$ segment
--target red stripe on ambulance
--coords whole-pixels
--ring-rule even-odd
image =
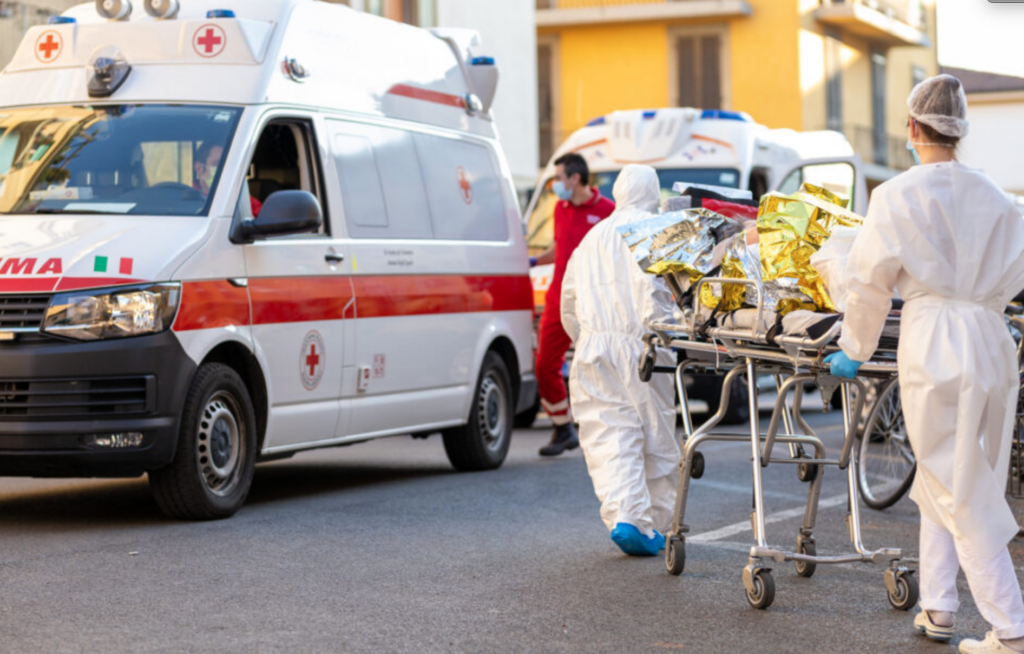
[[[335,320],[346,318],[371,318],[498,311],[533,311],[532,288],[528,276],[356,276],[358,277],[270,278],[250,279],[248,289],[235,287],[226,281],[186,282],[183,286],[182,304],[174,328],[178,331],[248,325],[248,297],[252,297],[252,323],[257,325]],[[354,285],[356,300],[355,307],[346,317],[345,310],[351,300]]]
[[[174,330],[183,331],[249,325],[249,297],[245,288],[236,286],[225,280],[215,281],[187,282],[182,285],[181,306],[174,325]]]
[[[465,109],[467,108],[465,100],[462,96],[444,93],[405,84],[395,84],[386,92],[389,94],[414,99]]]

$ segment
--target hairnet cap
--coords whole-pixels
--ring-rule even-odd
[[[967,107],[967,98],[961,82],[955,77],[947,74],[942,74],[922,81],[913,88],[907,100],[907,104],[911,118],[933,129],[943,135],[954,138],[963,138],[968,134]]]
[[[613,187],[613,196],[617,209],[636,209],[648,212],[657,212],[661,199],[659,178],[654,168],[646,165],[628,164],[621,171]]]

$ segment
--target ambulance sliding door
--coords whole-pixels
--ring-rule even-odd
[[[306,190],[318,197],[325,217],[319,232],[271,238],[244,246],[252,308],[254,341],[266,368],[272,408],[265,449],[286,448],[335,438],[338,424],[344,349],[344,320],[354,308],[346,241],[332,237],[331,219],[312,120],[283,116],[272,119],[263,127],[248,169],[247,189],[256,202],[265,202],[275,192],[283,190]],[[239,202],[245,210],[246,197]]]
[[[356,303],[354,369],[345,372],[353,380],[352,395],[344,394],[342,412],[351,407],[350,435],[365,435],[426,430],[461,422],[470,376],[475,382],[474,349],[479,341],[480,327],[465,312],[470,262],[467,245],[448,240],[449,227],[438,230],[436,219],[457,223],[458,215],[434,215],[430,185],[435,174],[444,175],[442,192],[451,194],[455,201],[463,205],[458,169],[423,166],[419,153],[419,134],[395,127],[327,119],[328,131],[352,253],[353,281]],[[442,145],[450,140],[437,136]]]

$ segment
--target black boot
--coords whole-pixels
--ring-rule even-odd
[[[565,451],[574,449],[579,446],[579,441],[575,425],[571,422],[566,424],[557,426],[554,429],[551,442],[539,450],[540,456],[555,456],[559,455]]]

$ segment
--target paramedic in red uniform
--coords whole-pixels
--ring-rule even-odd
[[[562,370],[571,340],[562,327],[560,316],[560,303],[562,282],[569,259],[590,229],[614,211],[615,203],[601,195],[597,188],[589,186],[589,168],[583,157],[575,153],[568,153],[555,161],[556,175],[551,188],[559,199],[554,211],[554,245],[530,263],[534,265],[554,263],[554,276],[545,297],[545,306],[538,328],[538,350],[535,370],[543,409],[549,416],[555,428],[551,442],[539,450],[541,456],[555,456],[579,446],[579,441],[570,410],[565,382],[562,376]]]

